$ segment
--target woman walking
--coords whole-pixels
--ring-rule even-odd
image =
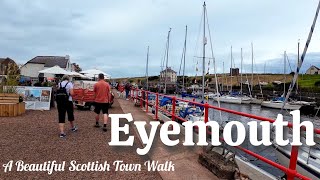
[[[66,137],[66,134],[64,129],[66,113],[67,113],[68,117],[68,118],[69,123],[70,121],[71,131],[76,132],[77,128],[74,124],[74,110],[73,106],[72,97],[74,95],[72,82],[70,82],[70,78],[67,74],[62,77],[62,81],[58,84],[58,87],[56,97],[58,112],[59,120],[60,138],[62,138]]]

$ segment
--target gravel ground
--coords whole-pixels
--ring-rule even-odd
[[[136,148],[141,146],[136,139],[135,143],[133,147],[112,147],[107,144],[111,140],[110,128],[110,122],[108,125],[108,132],[104,132],[100,129],[94,128],[93,126],[95,122],[93,112],[75,110],[76,123],[79,128],[78,132],[74,133],[69,130],[69,124],[65,123],[68,130],[66,139],[60,139],[59,136],[56,108],[49,111],[29,111],[23,116],[11,118],[0,118],[0,179],[94,179],[162,179],[158,172],[147,171],[143,163],[150,159],[146,156],[139,156],[136,152]],[[11,160],[15,161],[22,160],[26,163],[42,163],[55,160],[59,162],[66,161],[66,167],[64,172],[53,172],[52,176],[45,172],[17,172],[14,165],[11,172],[4,173],[4,169],[1,165],[7,163]],[[76,160],[79,164],[97,161],[102,162],[107,161],[111,164],[110,171],[104,172],[70,172],[68,169],[71,160]],[[126,163],[142,164],[141,171],[131,172],[126,172],[116,171],[112,163],[117,160],[122,160]],[[116,99],[109,113],[123,113]],[[124,140],[127,138],[123,133],[119,138]],[[130,125],[130,132],[132,136],[134,131]],[[121,127],[125,123],[120,123]]]

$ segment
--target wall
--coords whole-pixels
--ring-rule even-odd
[[[40,71],[46,68],[44,68],[44,64],[38,64],[28,63],[26,64],[22,67],[21,67],[20,71],[21,69],[21,75],[29,77],[38,77],[39,73],[39,71]]]
[[[309,68],[306,72],[306,74],[319,74],[319,70],[316,68],[312,66],[312,67]]]
[[[168,70],[167,75],[167,79],[166,77],[167,81],[168,82],[176,82],[177,81],[177,77],[176,73],[170,72]],[[165,80],[165,72],[163,73],[161,73],[160,77],[162,82],[163,81]]]

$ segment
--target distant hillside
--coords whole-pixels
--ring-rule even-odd
[[[320,75],[310,75],[301,74],[299,77],[298,81],[299,87],[303,88],[307,88],[320,87]],[[284,80],[284,75],[280,74],[254,74],[253,76],[253,80],[254,84],[258,84],[260,80],[260,82],[265,82],[271,85],[275,81],[279,81],[283,82]],[[218,82],[223,84],[226,86],[230,86],[232,81],[232,86],[236,86],[240,84],[240,79],[241,79],[240,75],[231,77],[228,75],[223,74],[219,74],[217,75],[218,79]],[[128,81],[132,83],[143,84],[145,83],[145,77],[132,77],[130,78],[122,78],[112,79],[117,82]],[[194,83],[196,79],[197,84],[201,84],[202,80],[201,76],[194,77],[196,76],[187,76],[185,77],[185,81],[187,86],[188,86]],[[205,75],[205,80],[211,84],[215,84],[215,76],[213,75],[207,75],[206,77]],[[242,77],[242,81],[244,84],[247,80],[248,79],[250,83],[251,81],[252,75],[250,74],[243,74]],[[149,77],[149,82],[158,82],[159,80],[159,76],[153,76]],[[287,73],[286,78],[286,83],[290,83],[292,79],[293,76]],[[178,81],[182,81],[182,76],[178,76]],[[316,82],[318,82],[319,86],[315,86]]]

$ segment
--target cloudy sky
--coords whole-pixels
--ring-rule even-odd
[[[170,39],[170,43],[168,65],[178,72],[183,47],[185,27],[187,24],[188,28],[186,63],[186,75],[196,75],[195,69],[198,60],[200,70],[201,59],[195,57],[202,56],[202,30],[201,25],[202,21],[203,1],[197,0],[129,0],[114,1],[108,0],[31,0],[0,0],[0,57],[10,57],[22,64],[38,55],[70,55],[71,61],[79,64],[83,69],[98,68],[116,77],[145,76],[147,46],[150,46],[149,67],[149,75],[159,75],[160,65],[165,53],[165,48],[168,29],[172,28]],[[234,64],[240,67],[240,49],[243,48],[244,66],[244,72],[251,72],[251,41],[254,46],[255,72],[263,72],[265,63],[267,72],[279,73],[283,72],[283,52],[287,51],[292,69],[295,65],[298,39],[300,39],[302,52],[313,19],[318,2],[317,0],[269,0],[265,1],[247,0],[212,0],[206,2],[207,6],[208,21],[213,47],[213,53],[216,59],[217,71],[222,73],[224,61],[225,72],[230,65],[230,47],[233,47]],[[320,66],[320,28],[318,23],[303,66],[304,70],[312,64]],[[207,57],[212,57],[209,38],[207,34],[208,43],[206,47]],[[213,65],[211,61],[209,73],[213,73]]]

